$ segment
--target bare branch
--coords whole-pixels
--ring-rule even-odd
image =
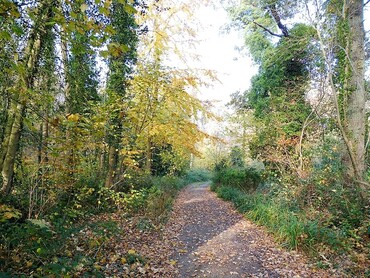
[[[285,35],[277,34],[275,33],[270,30],[264,26],[260,24],[255,21],[250,21],[262,29],[267,32],[271,35],[273,36],[280,37],[280,38],[284,36]]]
[[[369,2],[370,4],[370,0],[366,1],[368,2],[365,2],[363,6],[365,7]]]
[[[289,34],[288,30],[286,26],[282,24],[280,16],[278,13],[275,5],[270,5],[269,7],[268,5],[268,10],[269,10],[271,14],[279,28],[282,32],[284,37],[288,37],[289,35]]]

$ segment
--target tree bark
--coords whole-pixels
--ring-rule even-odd
[[[14,114],[11,112],[13,111],[9,111],[4,132],[3,137],[1,148],[0,157],[0,169],[4,168],[3,167],[3,164],[5,159],[8,147],[11,131],[13,125],[14,119]]]
[[[105,185],[106,187],[110,187],[113,185],[115,176],[115,172],[117,168],[117,165],[118,155],[116,147],[114,145],[110,145],[109,147],[108,156],[108,173],[106,178]]]
[[[3,182],[1,192],[6,195],[9,194],[12,187],[12,182],[14,171],[14,165],[18,149],[21,132],[23,115],[24,114],[25,106],[21,104],[18,104],[14,107],[15,111],[15,116],[11,131],[9,138],[9,141],[7,150],[3,164],[2,170],[2,174]]]
[[[270,5],[269,4],[268,8],[272,17],[273,17],[275,21],[282,33],[284,37],[288,37],[289,36],[289,32],[286,26],[282,24],[280,16],[276,8],[276,5],[274,4]]]
[[[348,98],[347,123],[346,127],[348,131],[352,145],[354,156],[354,166],[350,164],[348,165],[349,173],[360,181],[364,181],[365,168],[365,127],[366,123],[365,118],[365,98],[366,94],[365,90],[364,67],[365,58],[364,43],[364,39],[365,35],[363,21],[363,0],[351,0],[348,6],[348,10],[349,38],[349,51],[348,56],[351,67],[351,73],[348,82],[349,88],[350,90]]]
[[[68,47],[67,34],[65,30],[61,26],[62,30],[60,34],[61,40],[61,50],[63,67],[64,75],[64,84],[65,103],[66,107],[65,109],[66,115],[70,114],[71,112],[71,106],[70,87],[68,75],[69,68],[68,67]]]
[[[2,184],[0,192],[5,195],[9,194],[12,187],[15,161],[18,151],[19,144],[23,121],[23,115],[26,109],[27,97],[27,91],[32,89],[35,76],[35,70],[38,63],[42,42],[44,38],[45,28],[45,24],[51,16],[52,6],[45,1],[38,9],[39,18],[36,19],[26,47],[24,51],[25,71],[20,72],[18,83],[17,91],[12,102],[11,114],[13,115],[13,122],[8,125],[10,132],[8,138],[3,140],[3,146],[6,145],[2,151],[3,161],[1,166]]]

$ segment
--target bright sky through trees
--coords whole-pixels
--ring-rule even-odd
[[[237,31],[232,29],[228,32],[224,31],[226,25],[230,23],[230,19],[226,11],[219,3],[215,3],[214,6],[202,7],[198,12],[196,16],[203,26],[203,30],[201,30],[197,36],[200,41],[196,49],[197,54],[201,57],[199,61],[193,61],[193,66],[207,68],[214,70],[218,73],[219,83],[215,82],[211,88],[203,88],[198,96],[203,100],[215,100],[216,111],[222,108],[229,100],[230,94],[239,91],[244,91],[249,87],[251,77],[257,72],[257,68],[253,63],[249,57],[246,49],[238,51],[243,48],[244,42],[242,31]],[[365,30],[369,33],[370,27],[370,9],[366,8],[364,17],[365,19]],[[366,74],[369,75],[369,69]]]
[[[257,68],[252,63],[251,59],[246,55],[245,51],[239,51],[238,49],[242,48],[244,44],[243,39],[243,34],[235,30],[228,32],[223,31],[225,27],[230,21],[226,11],[220,6],[214,7],[205,7],[199,10],[197,16],[204,26],[204,30],[199,33],[200,42],[196,50],[201,57],[197,65],[217,71],[220,83],[214,83],[212,87],[203,89],[199,97],[206,99],[220,101],[218,106],[221,106],[228,102],[230,94],[239,90],[243,91],[249,86],[251,77],[256,73]]]
[[[199,96],[202,99],[214,100],[219,103],[215,106],[222,106],[228,102],[230,94],[236,91],[243,91],[247,89],[250,83],[250,79],[256,72],[257,68],[253,66],[251,59],[246,55],[245,50],[239,51],[238,49],[242,48],[243,44],[243,35],[239,32],[235,30],[228,32],[223,31],[228,23],[230,23],[227,13],[223,8],[218,5],[215,7],[204,7],[198,11],[197,16],[205,28],[197,35],[200,41],[196,50],[200,57],[200,61],[194,62],[195,66],[211,69],[216,71],[220,82],[215,82],[211,88],[203,88]]]

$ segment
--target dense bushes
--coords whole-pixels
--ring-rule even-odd
[[[186,182],[188,184],[192,183],[197,182],[207,181],[212,179],[212,172],[206,169],[191,169],[187,171],[183,178]]]
[[[305,180],[296,180],[296,184],[290,180],[281,177],[274,172],[265,171],[264,175],[266,179],[262,181],[260,175],[253,180],[253,175],[247,177],[248,172],[241,169],[225,167],[216,172],[212,188],[220,198],[232,202],[238,210],[251,220],[266,227],[284,247],[296,249],[303,249],[318,258],[318,264],[322,266],[341,264],[343,259],[350,262],[345,271],[351,275],[365,275],[366,254],[370,254],[368,246],[370,221],[366,211],[367,207],[361,200],[360,193],[355,190],[356,186],[343,186],[347,183],[341,174],[342,170],[337,158],[338,154],[336,147],[324,145],[316,151],[321,154],[315,156],[314,164],[310,174]],[[249,178],[249,183],[260,182],[257,188],[244,185]],[[324,255],[325,260],[321,261]]]
[[[55,206],[37,219],[26,220],[28,212],[10,206],[0,205],[0,277],[19,275],[29,276],[31,272],[35,275],[41,277],[50,275],[58,277],[78,273],[82,265],[86,274],[90,276],[100,277],[99,270],[94,268],[94,257],[99,247],[103,245],[105,241],[119,232],[114,222],[101,222],[90,228],[96,236],[96,240],[88,240],[87,246],[75,246],[74,242],[76,233],[83,231],[90,223],[89,219],[98,213],[116,211],[120,214],[129,216],[134,214],[139,215],[143,219],[140,224],[147,223],[150,229],[154,223],[157,227],[166,219],[173,200],[178,191],[186,184],[187,177],[182,178],[173,176],[155,177],[148,175],[142,174],[132,178],[131,189],[120,191],[107,188],[100,183],[86,177],[81,176],[81,180],[75,187],[69,198],[60,197],[60,201],[64,202],[65,207]],[[87,250],[92,250],[87,254]]]
[[[222,169],[221,169],[215,173],[213,178],[213,182],[216,186],[218,185],[222,185],[237,188],[244,191],[250,191],[248,192],[254,191],[257,187],[261,180],[261,174],[256,170],[252,168],[241,168],[227,167]]]

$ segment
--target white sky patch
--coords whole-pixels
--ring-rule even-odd
[[[244,44],[243,34],[233,29],[228,33],[221,32],[222,28],[230,22],[226,11],[221,6],[216,7],[204,7],[198,10],[197,16],[204,28],[198,35],[200,42],[195,50],[200,56],[199,61],[194,61],[190,62],[191,66],[213,70],[215,71],[220,82],[214,82],[213,86],[206,88],[201,88],[201,93],[197,96],[202,100],[213,100],[218,109],[224,106],[230,99],[230,94],[239,91],[245,91],[250,85],[251,77],[257,73],[257,67],[253,65],[252,60],[245,54],[235,49],[242,48]]]

